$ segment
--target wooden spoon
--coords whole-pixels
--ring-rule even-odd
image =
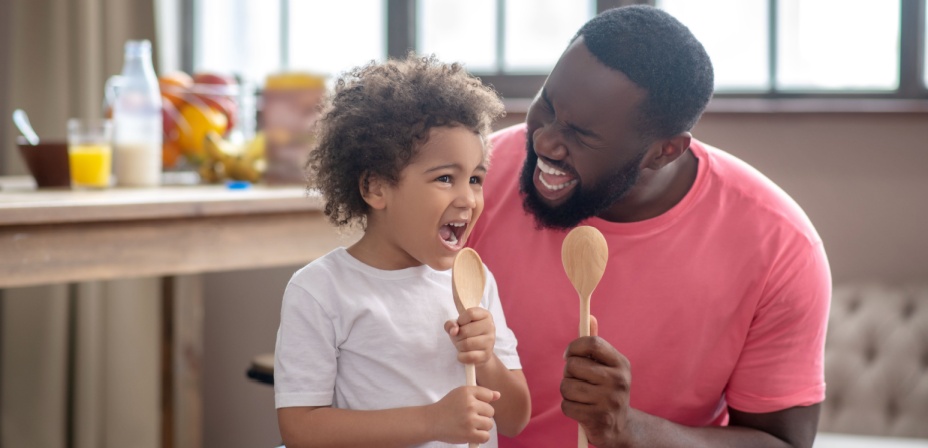
[[[579,336],[590,336],[590,304],[591,294],[603,276],[608,256],[608,248],[606,240],[598,230],[589,226],[579,226],[572,230],[566,237],[562,245],[562,260],[565,271],[571,283],[577,291],[580,297],[580,315]],[[578,448],[588,448],[588,443],[586,435],[581,425],[578,432]]]
[[[453,296],[457,310],[461,314],[467,309],[480,306],[485,284],[485,273],[482,261],[475,250],[468,248],[464,248],[455,257],[452,268],[452,284]],[[476,386],[475,364],[465,364],[466,386]],[[478,443],[470,443],[468,448],[476,448]]]

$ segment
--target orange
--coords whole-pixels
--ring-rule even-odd
[[[225,132],[228,123],[225,115],[220,111],[206,107],[200,107],[190,104],[185,104],[180,110],[180,114],[188,126],[178,126],[179,135],[177,139],[181,151],[193,162],[204,159],[204,139],[210,130],[221,135]]]
[[[164,141],[162,145],[162,160],[163,168],[167,169],[175,167],[181,154],[181,150],[179,145],[176,142]]]

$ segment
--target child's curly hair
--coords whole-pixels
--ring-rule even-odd
[[[306,164],[309,188],[319,189],[325,200],[324,213],[336,226],[346,226],[355,223],[365,226],[369,207],[361,195],[360,186],[374,175],[394,185],[398,183],[401,170],[411,162],[417,150],[427,139],[432,128],[446,126],[462,126],[478,134],[485,141],[493,121],[505,113],[497,92],[466,72],[462,65],[441,63],[435,56],[419,57],[411,53],[404,59],[378,63],[372,62],[348,71],[337,80],[334,96],[328,99],[321,120],[316,124],[317,143]]]

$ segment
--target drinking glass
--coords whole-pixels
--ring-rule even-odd
[[[98,189],[108,188],[111,184],[112,172],[112,122],[107,119],[81,119],[73,118],[68,121],[68,151],[72,188]]]

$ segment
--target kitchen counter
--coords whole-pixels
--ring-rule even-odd
[[[145,277],[161,278],[162,320],[162,445],[178,448],[202,446],[202,397],[203,303],[201,273],[305,264],[340,245],[349,245],[357,238],[339,233],[322,214],[322,199],[299,186],[258,186],[236,191],[222,186],[169,186],[147,189],[118,188],[98,191],[36,190],[21,179],[0,177],[0,274],[0,288]]]
[[[194,186],[147,189],[116,189],[97,191],[43,190],[0,190],[0,254],[0,288],[92,280],[185,274],[303,264],[338,246],[339,233],[325,219],[320,198],[307,193],[302,187],[255,187],[244,190],[229,190],[222,186]]]

